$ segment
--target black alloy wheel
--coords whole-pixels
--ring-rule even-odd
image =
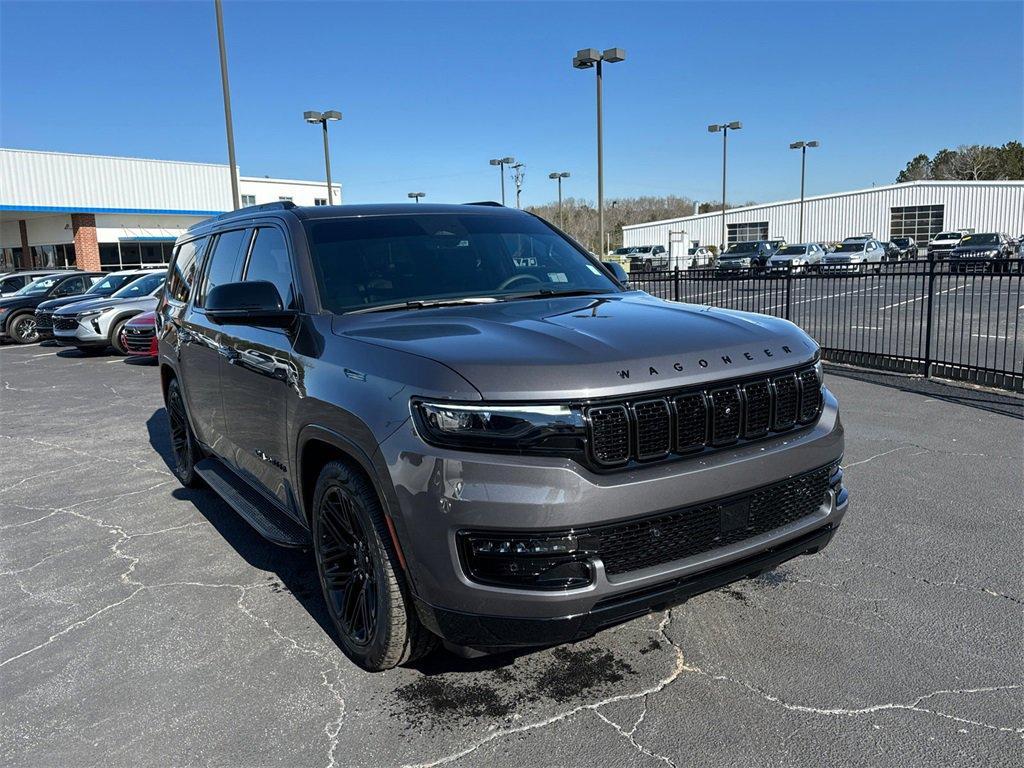
[[[368,477],[356,467],[342,461],[331,461],[324,466],[317,480],[313,501],[311,527],[318,576],[328,612],[336,629],[340,647],[351,660],[368,671],[383,671],[418,658],[431,650],[437,639],[420,624],[376,489]]]
[[[166,406],[170,430],[171,445],[174,462],[172,469],[179,480],[185,487],[197,487],[201,481],[195,470],[195,464],[200,452],[189,423],[179,383],[175,377],[167,387]]]

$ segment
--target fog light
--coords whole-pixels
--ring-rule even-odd
[[[585,586],[592,582],[592,569],[586,558],[594,552],[587,547],[587,542],[572,534],[514,536],[464,532],[459,534],[460,546],[464,568],[471,579],[481,582],[530,589],[565,589]]]

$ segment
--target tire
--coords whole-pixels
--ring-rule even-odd
[[[39,341],[39,334],[36,328],[36,323],[34,314],[29,312],[23,312],[13,316],[8,323],[8,335],[15,343],[22,344],[30,344]]]
[[[170,432],[173,461],[172,470],[179,481],[184,487],[193,488],[200,486],[202,482],[195,470],[195,463],[202,458],[202,452],[194,436],[189,422],[181,389],[177,378],[172,378],[168,386],[165,400]]]
[[[341,649],[352,661],[368,671],[380,672],[414,660],[428,653],[436,643],[436,638],[421,625],[414,609],[375,489],[365,475],[340,461],[331,461],[323,467],[317,480],[313,503],[312,530],[317,572],[330,617],[337,631]]]
[[[127,356],[129,352],[124,346],[121,339],[121,332],[126,324],[132,318],[125,318],[114,323],[110,335],[110,345],[116,353],[123,356]]]

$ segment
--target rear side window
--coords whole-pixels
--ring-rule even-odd
[[[240,270],[240,258],[243,251],[243,246],[248,240],[249,229],[226,231],[218,235],[212,246],[213,250],[210,256],[207,260],[209,264],[201,291],[197,299],[197,305],[202,305],[210,290],[218,285],[236,281]]]
[[[295,300],[290,259],[284,236],[278,228],[266,227],[256,230],[248,261],[245,276],[245,281],[267,281],[272,283],[277,289],[285,308],[294,308]]]
[[[62,282],[57,289],[55,293],[63,296],[76,295],[84,292],[86,287],[85,279],[81,277],[75,277]]]
[[[168,295],[175,300],[185,303],[189,300],[196,274],[200,256],[207,241],[206,237],[186,242],[179,245],[168,273]]]
[[[24,277],[20,276],[17,276],[9,278],[0,281],[0,292],[5,293],[13,292],[24,286],[25,282]]]

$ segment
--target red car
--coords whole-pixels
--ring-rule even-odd
[[[146,312],[130,319],[123,328],[121,334],[121,343],[128,355],[154,358],[158,355],[154,312]]]

